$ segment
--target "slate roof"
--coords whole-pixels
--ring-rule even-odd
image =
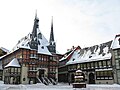
[[[48,41],[44,36],[39,29],[39,23],[38,25],[39,19],[36,17],[35,17],[33,29],[32,33],[30,33],[26,36],[19,40],[18,42],[12,50],[11,52],[13,52],[18,49],[21,48],[29,49],[33,50],[34,49],[38,51],[38,53],[43,54],[52,55],[50,51],[48,49],[49,44],[50,45]]]
[[[120,34],[118,35],[116,35],[114,40],[113,41],[111,48],[113,49],[117,49],[120,48]]]
[[[0,48],[0,49],[7,53],[10,51],[6,49],[7,48],[1,47]]]
[[[111,58],[111,54],[110,49],[112,41],[109,41],[109,42],[98,45],[96,45],[94,46],[81,49],[77,49],[76,52],[75,50],[72,56],[68,62],[66,63],[69,64],[77,63],[88,62],[100,60],[109,59]]]
[[[104,60],[111,59],[112,55],[111,50],[117,49],[120,48],[120,35],[116,35],[114,40],[108,41],[110,42],[103,43],[99,45],[95,45],[90,47],[88,47],[81,49],[76,49],[73,54],[69,60],[66,64],[66,65],[78,63],[81,63],[95,61]]]

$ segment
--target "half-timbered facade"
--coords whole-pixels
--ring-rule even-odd
[[[79,69],[83,71],[83,74],[85,82],[91,84],[109,84],[116,83],[120,84],[119,75],[119,67],[120,67],[119,63],[119,59],[120,39],[120,35],[116,35],[115,39],[111,41],[90,47],[82,48],[84,49],[78,48],[78,47],[71,51],[73,53],[66,55],[66,53],[62,59],[60,59],[59,68],[59,78],[62,78],[63,78],[61,82],[74,82],[75,71]],[[66,70],[64,70],[62,63],[64,63],[64,67],[66,67]],[[62,76],[64,72],[66,72],[64,76],[62,77]],[[67,77],[65,77],[66,74]],[[69,57],[71,58],[68,58]]]
[[[9,52],[10,51],[2,47],[0,47],[0,58],[1,60],[1,57]],[[3,80],[3,72],[2,61],[0,60],[0,80]]]

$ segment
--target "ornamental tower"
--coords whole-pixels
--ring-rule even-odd
[[[52,15],[51,26],[51,30],[50,35],[49,44],[48,48],[51,53],[56,53],[56,44],[54,40],[54,36],[53,27],[53,17]]]
[[[29,44],[31,49],[39,50],[38,49],[38,45],[37,34],[37,30],[39,27],[39,19],[37,17],[37,13],[36,13],[34,21],[33,30],[31,36],[31,42]]]

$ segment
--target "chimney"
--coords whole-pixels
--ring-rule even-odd
[[[72,46],[72,50],[76,47]]]

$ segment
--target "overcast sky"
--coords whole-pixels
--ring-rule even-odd
[[[57,50],[61,53],[65,53],[67,49],[72,47],[73,45],[76,46],[81,46],[82,48],[92,46],[94,45],[103,43],[108,41],[113,40],[116,34],[120,34],[120,0],[0,0],[0,47],[2,47],[6,48],[10,50],[14,47],[21,38],[25,36],[30,32],[32,32],[36,9],[40,21],[39,23],[39,27],[41,31],[48,40],[49,40],[50,35],[51,17],[52,15],[53,17],[54,33],[55,39],[57,46]]]

